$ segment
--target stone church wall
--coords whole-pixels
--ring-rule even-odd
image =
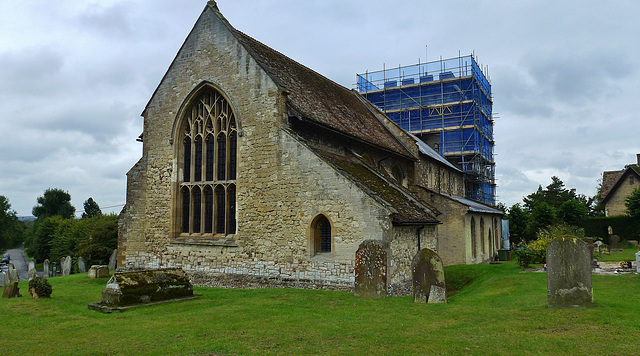
[[[352,286],[355,252],[363,239],[392,239],[389,211],[319,158],[306,146],[284,130],[287,121],[284,95],[214,15],[206,15],[200,19],[166,74],[144,113],[143,159],[128,174],[127,205],[120,221],[119,267],[131,268],[182,267],[204,284],[210,284],[222,274],[297,280],[320,281],[325,284]],[[225,242],[208,239],[181,240],[176,216],[178,208],[175,199],[179,175],[176,154],[180,140],[170,143],[174,133],[174,122],[185,99],[203,81],[209,82],[228,97],[234,109],[238,123],[237,233]],[[310,248],[311,221],[319,214],[324,214],[331,222],[333,234],[333,252],[313,255]]]

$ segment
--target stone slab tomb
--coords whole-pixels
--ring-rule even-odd
[[[590,257],[590,252],[587,243],[573,236],[563,236],[552,241],[548,246],[546,259],[547,265],[548,307],[591,307],[593,303],[592,278],[592,269]]]
[[[412,262],[413,290],[414,302],[419,303],[446,303],[446,291],[444,271],[442,260],[435,251],[425,248],[416,253]]]
[[[356,253],[355,270],[355,297],[386,297],[387,293],[387,251],[383,242],[376,240],[365,240],[360,245]]]
[[[92,265],[89,270],[88,273],[88,277],[91,278],[106,278],[110,276],[108,266],[106,265]]]
[[[108,312],[113,311],[105,308],[115,308],[140,305],[171,300],[180,300],[194,298],[192,285],[184,270],[177,268],[163,269],[115,272],[107,284],[102,293],[102,302],[90,304],[89,308]]]

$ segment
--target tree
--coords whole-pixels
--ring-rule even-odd
[[[633,191],[631,195],[628,196],[625,200],[625,205],[627,209],[627,214],[633,217],[640,218],[640,187]]]
[[[37,261],[40,262],[50,258],[51,247],[51,243],[60,225],[64,223],[65,219],[57,215],[48,217],[36,219],[29,231],[25,248],[26,248],[26,253]]]
[[[555,209],[559,209],[564,202],[571,199],[582,200],[586,203],[586,196],[576,194],[575,189],[566,189],[563,182],[556,175],[551,177],[552,182],[544,189],[540,186],[539,186],[537,191],[529,195],[523,199],[525,208],[531,213],[539,203],[545,202]]]
[[[529,240],[528,235],[528,228],[530,221],[530,217],[528,212],[522,208],[520,204],[516,203],[510,207],[508,212],[507,217],[509,221],[510,239],[511,242],[516,244],[524,240]]]
[[[113,251],[117,247],[118,217],[116,214],[107,214],[98,216],[84,220],[87,226],[88,236],[78,244],[78,255],[87,258],[88,264],[107,264]]]
[[[18,219],[15,211],[11,209],[11,206],[8,200],[5,196],[0,195],[0,251],[20,245],[23,241],[24,237],[24,226]]]
[[[576,225],[583,220],[588,216],[589,210],[588,206],[583,202],[576,199],[572,199],[564,202],[557,211],[559,217],[565,224],[572,225]]]
[[[70,204],[71,198],[70,193],[57,188],[50,188],[44,191],[44,195],[37,198],[38,205],[34,206],[31,213],[38,218],[44,218],[52,216],[60,216],[63,218],[70,218],[74,216],[75,208]]]
[[[82,218],[89,218],[101,215],[103,215],[99,206],[92,198],[93,197],[90,197],[83,203],[84,211],[82,215]]]
[[[544,228],[553,224],[556,220],[556,209],[552,206],[546,202],[541,202],[536,205],[531,213],[530,232],[536,234],[540,228]]]

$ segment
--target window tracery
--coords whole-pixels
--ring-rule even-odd
[[[230,104],[220,93],[213,89],[208,89],[196,98],[187,110],[183,118],[181,164],[182,174],[178,175],[183,179],[179,183],[181,204],[177,204],[181,214],[179,231],[184,235],[196,236],[236,234],[236,175],[237,153],[237,131],[235,115]]]

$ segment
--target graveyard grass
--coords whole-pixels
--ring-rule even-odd
[[[640,333],[640,324],[636,321],[640,313],[640,275],[593,276],[595,308],[585,309],[547,308],[546,273],[522,272],[513,262],[500,265],[451,266],[445,269],[448,287],[462,288],[457,294],[450,296],[447,304],[414,304],[411,297],[390,297],[382,299],[355,298],[352,293],[332,291],[280,289],[237,290],[196,287],[195,293],[204,295],[200,299],[139,308],[120,313],[104,314],[88,309],[87,304],[98,301],[107,279],[89,279],[86,274],[52,278],[53,293],[51,299],[31,299],[25,282],[20,282],[21,298],[0,299],[0,317],[4,326],[0,346],[4,353],[25,355],[180,354],[206,355],[221,354],[442,354],[446,355],[555,354],[637,354],[637,337]]]

